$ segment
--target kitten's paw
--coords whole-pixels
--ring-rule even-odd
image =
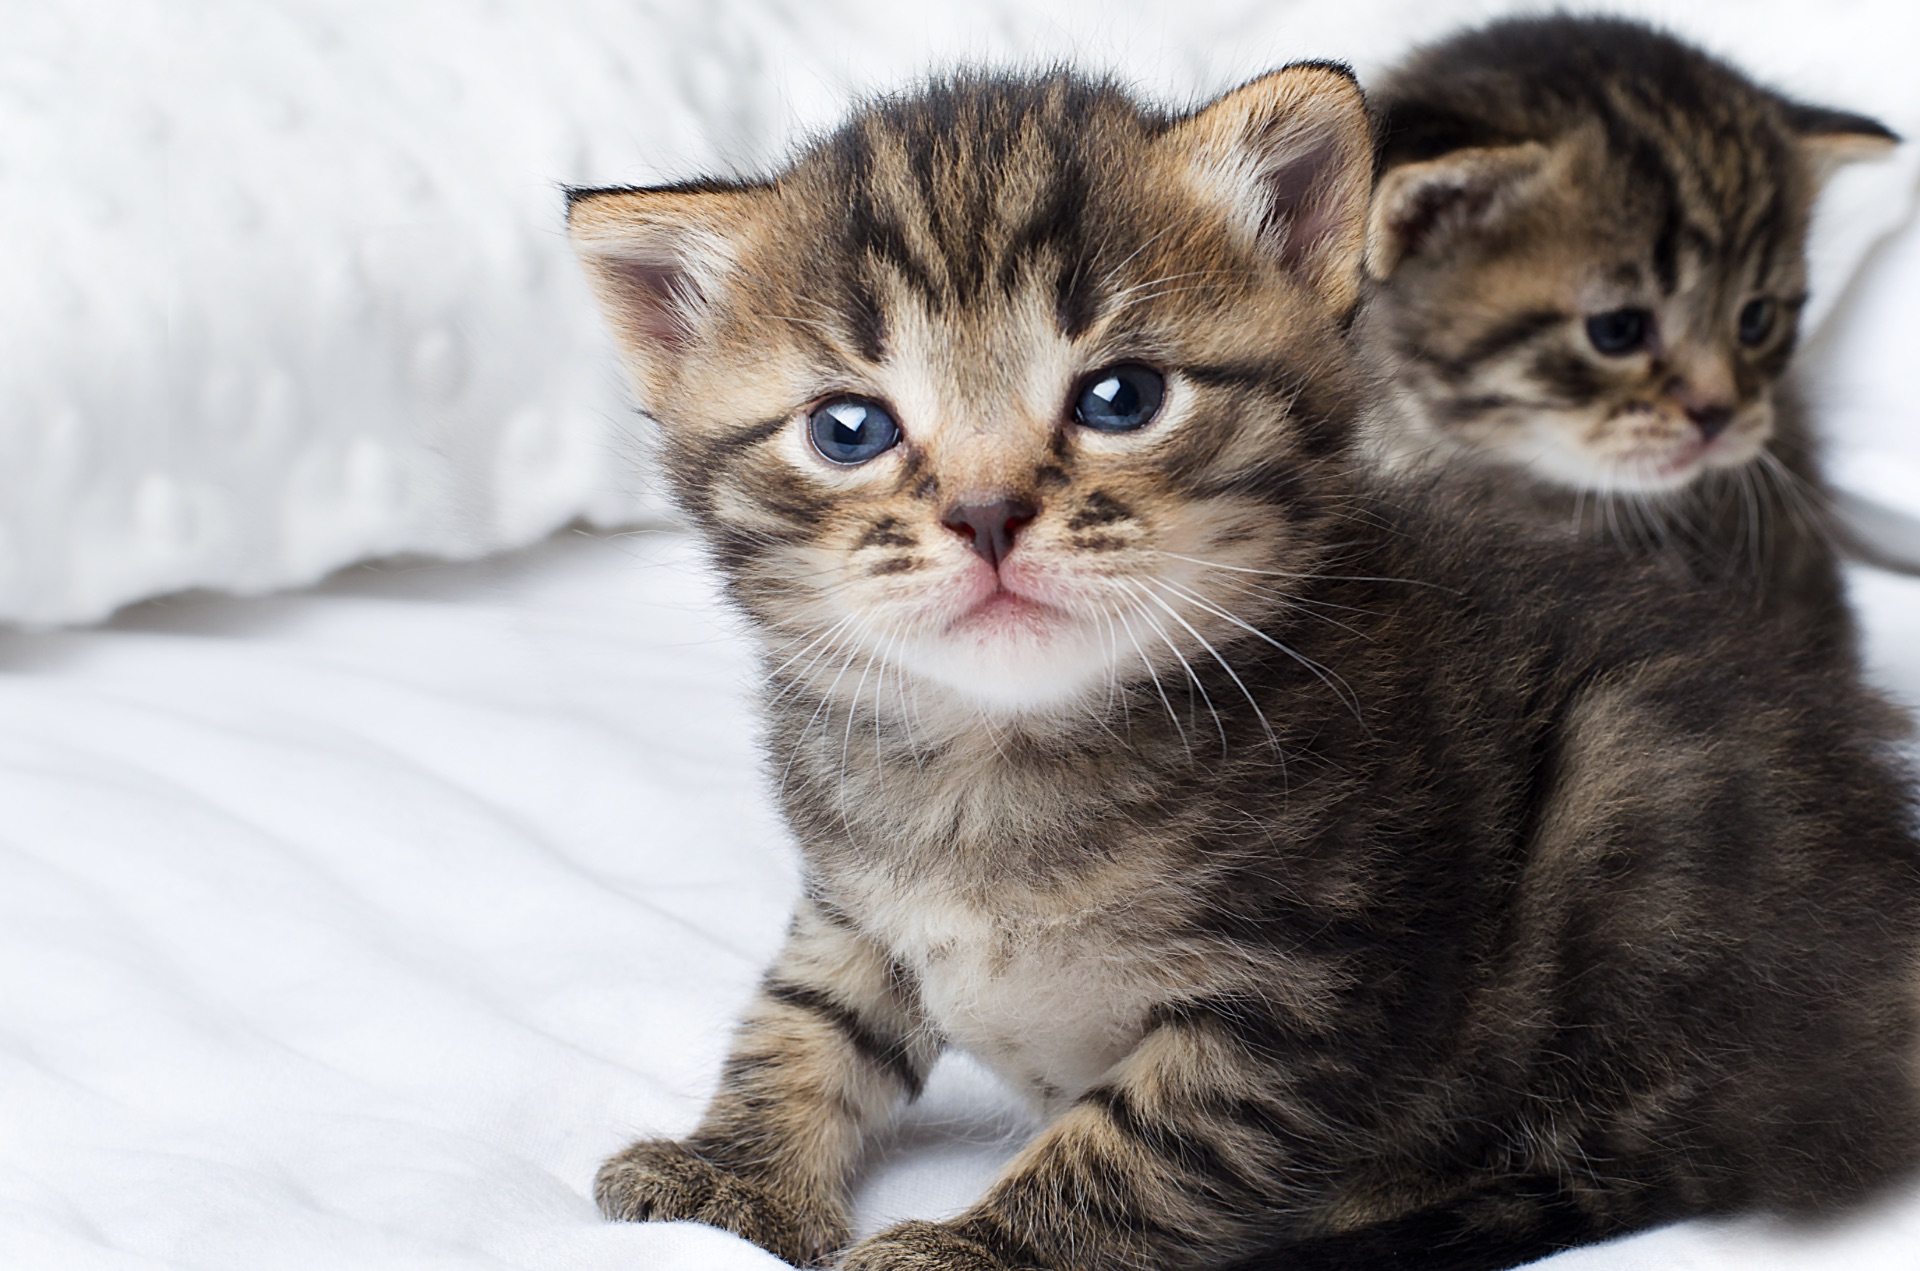
[[[678,1143],[669,1141],[640,1141],[607,1161],[595,1176],[594,1195],[601,1212],[609,1219],[627,1221],[692,1221],[727,1230],[797,1266],[816,1265],[845,1242],[846,1232],[837,1217],[822,1217],[716,1165]]]
[[[1040,1271],[1036,1268],[1013,1268],[987,1248],[944,1224],[924,1221],[909,1221],[885,1230],[853,1247],[840,1264],[840,1271]]]

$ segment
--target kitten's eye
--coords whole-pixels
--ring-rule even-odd
[[[816,450],[832,463],[849,466],[863,464],[896,445],[902,436],[898,425],[884,408],[869,399],[843,397],[828,401],[815,409],[809,419],[809,436]]]
[[[1141,364],[1125,363],[1096,371],[1081,381],[1074,403],[1074,417],[1080,424],[1101,432],[1125,432],[1141,428],[1155,417],[1163,401],[1165,388],[1164,378],[1157,372]]]
[[[1644,309],[1624,308],[1588,317],[1586,324],[1586,332],[1593,347],[1601,353],[1610,356],[1623,356],[1637,351],[1645,346],[1652,327],[1652,315]]]
[[[1761,298],[1747,302],[1738,315],[1738,337],[1741,343],[1750,347],[1759,345],[1766,340],[1773,330],[1776,314],[1776,307],[1771,299]]]

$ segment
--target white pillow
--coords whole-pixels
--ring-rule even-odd
[[[764,165],[799,136],[840,116],[852,97],[962,60],[1075,61],[1186,102],[1293,57],[1345,57],[1367,74],[1418,40],[1516,5],[1399,0],[1186,0],[1174,7],[1113,0],[907,5],[876,0],[502,0],[487,6],[440,0],[397,5],[356,0],[96,0],[86,5],[11,6],[0,64],[0,605],[0,619],[33,624],[89,621],[138,598],[196,585],[246,592],[303,584],[355,559],[409,551],[461,558],[531,541],[575,517],[609,525],[655,515],[631,413],[563,240],[560,185],[638,182]],[[1812,13],[1790,0],[1722,0],[1665,7],[1671,21],[1787,89],[1920,133],[1911,0],[1880,0]],[[1911,212],[1913,147],[1892,162],[1842,176],[1816,242],[1816,308],[1830,301],[1872,240]]]

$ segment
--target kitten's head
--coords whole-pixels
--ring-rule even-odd
[[[1506,21],[1423,50],[1387,80],[1377,100],[1384,138],[1367,254],[1372,291],[1360,333],[1392,374],[1407,410],[1396,440],[1402,457],[1463,455],[1520,466],[1555,484],[1583,489],[1656,491],[1679,488],[1709,470],[1754,460],[1775,429],[1772,392],[1791,355],[1806,287],[1804,242],[1813,194],[1832,166],[1891,147],[1893,135],[1869,119],[1801,106],[1760,88],[1720,62],[1635,22],[1556,18]]]
[[[569,230],[660,439],[669,479],[782,670],[846,701],[876,675],[1000,717],[1071,710],[1093,693],[1153,676],[1183,684],[1178,658],[1199,662],[1242,639],[1274,607],[1268,571],[1312,569],[1329,503],[1318,474],[1337,470],[1350,439],[1340,326],[1357,297],[1372,149],[1361,96],[1343,69],[1304,64],[1268,75],[1186,117],[1146,112],[1115,89],[1061,73],[1034,80],[965,77],[865,111],[769,181],[574,193]]]

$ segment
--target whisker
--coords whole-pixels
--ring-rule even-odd
[[[1764,501],[1759,490],[1754,465],[1748,464],[1738,468],[1738,488],[1742,499],[1744,540],[1746,545],[1749,570],[1758,596],[1763,592],[1765,583],[1764,564]]]
[[[795,662],[823,641],[831,639],[833,635],[852,623],[855,619],[851,613],[830,624],[809,629],[820,633],[799,651],[777,666],[766,672],[766,678],[776,678]],[[806,631],[799,634],[804,637]]]
[[[1240,628],[1285,654],[1320,679],[1347,707],[1364,730],[1370,732],[1356,695],[1343,679],[1326,668],[1199,594],[1169,580],[1147,576],[1143,580],[1169,589]]]
[[[1163,627],[1142,608],[1141,616],[1166,645],[1180,663],[1190,682],[1190,701],[1192,691],[1197,691],[1203,704],[1207,707],[1216,725],[1222,744],[1222,758],[1230,755],[1230,743],[1223,721],[1206,690],[1205,685],[1189,661]],[[1158,604],[1183,625],[1187,625],[1167,606],[1149,593],[1135,591],[1136,599],[1151,600]],[[1135,590],[1123,580],[1114,580],[1131,591]],[[1195,639],[1201,639],[1194,631]]]
[[[804,745],[805,739],[823,710],[827,712],[827,725],[831,726],[831,704],[834,693],[859,651],[857,647],[844,653],[840,670],[824,692],[820,694],[820,699],[813,712],[795,740],[794,746],[783,772],[780,787],[783,792],[792,767]]]
[[[1156,554],[1204,566],[1227,571],[1302,580],[1324,579],[1338,581],[1381,582],[1425,587],[1448,592],[1456,590],[1427,580],[1358,575],[1346,575],[1317,572],[1306,573],[1264,569],[1226,564],[1152,548]]]
[[[1795,472],[1770,449],[1762,448],[1758,453],[1759,471],[1781,494],[1786,506],[1795,517],[1802,531],[1821,540],[1832,550],[1839,551],[1839,542],[1834,528],[1827,493],[1824,488]]]
[[[1182,746],[1191,764],[1193,757],[1190,743],[1153,664],[1152,659],[1147,656],[1124,613],[1118,613],[1117,617],[1141,660],[1170,720],[1180,738]],[[1134,609],[1145,618],[1144,608],[1136,599]]]

